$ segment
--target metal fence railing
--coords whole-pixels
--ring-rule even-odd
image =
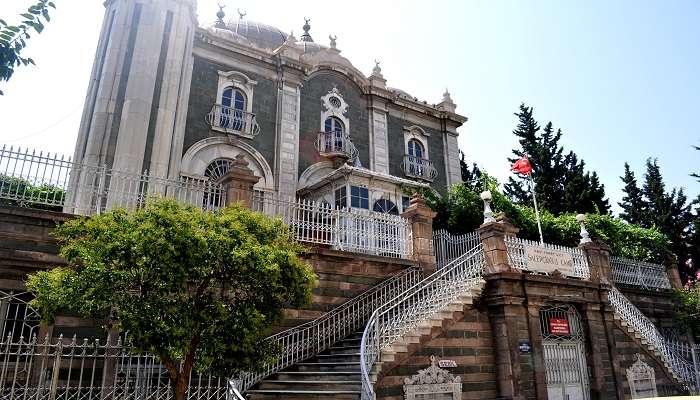
[[[207,210],[216,210],[226,205],[226,192],[222,186],[210,180],[187,176],[171,179],[153,176],[147,171],[141,174],[123,172],[103,167],[76,163],[69,158],[54,154],[4,146],[0,150],[0,202],[39,208],[48,208],[81,215],[97,214],[116,207],[131,209],[143,207],[150,198],[166,197]],[[412,253],[412,234],[410,221],[399,216],[359,209],[336,209],[325,203],[293,198],[285,198],[275,193],[257,191],[252,194],[252,208],[273,217],[278,217],[291,228],[295,238],[303,242],[327,245],[339,250],[408,259]]]
[[[433,246],[437,263],[437,269],[441,268],[478,246],[481,242],[480,236],[478,231],[457,235],[453,235],[443,229],[434,232],[433,237]]]
[[[376,309],[410,288],[420,281],[422,277],[422,269],[415,267],[411,267],[373,287],[362,294],[335,308],[318,319],[309,322],[273,335],[268,339],[277,343],[281,349],[275,362],[266,366],[263,372],[245,374],[236,381],[236,386],[242,393],[264,378],[291,365],[309,358],[328,348],[340,340],[364,326],[368,318]]]
[[[590,275],[590,271],[587,259],[585,253],[580,249],[576,248],[572,248],[527,240],[514,237],[506,236],[505,242],[511,267],[520,270],[550,274],[554,271],[552,266],[558,264],[557,270],[561,273],[566,276],[584,279],[589,279]]]
[[[375,398],[373,385],[370,375],[375,364],[379,360],[382,351],[402,338],[407,334],[454,302],[461,296],[467,294],[469,290],[478,286],[481,279],[484,265],[484,255],[481,244],[432,274],[408,290],[384,304],[373,313],[364,330],[361,342],[361,360],[362,400],[371,400]]]
[[[640,287],[647,289],[671,289],[671,284],[666,269],[663,265],[633,260],[615,256],[611,256],[610,260],[613,282]]]

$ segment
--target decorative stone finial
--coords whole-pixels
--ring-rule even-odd
[[[225,5],[217,4],[219,8],[219,10],[216,14],[217,20],[215,26],[220,27],[224,27],[225,25],[223,18],[225,17],[225,13],[223,10],[225,7]]]
[[[337,36],[333,35],[329,35],[330,43],[330,48],[335,49],[337,48],[336,44]]]
[[[372,75],[381,76],[382,76],[380,64],[380,61],[375,59],[375,65],[372,71]]]
[[[450,94],[448,89],[446,88],[441,101],[437,106],[438,108],[439,109],[444,111],[455,112],[456,108],[456,104],[453,101]]]
[[[479,195],[484,203],[484,223],[496,222],[496,220],[493,216],[493,211],[492,211],[490,203],[492,199],[492,195],[490,191],[486,190]]]
[[[313,42],[313,40],[309,32],[310,30],[310,24],[309,26],[310,18],[305,17],[304,20],[305,20],[305,24],[303,26],[304,33],[301,37],[301,41],[308,42]]]
[[[243,11],[242,12],[240,8],[239,9],[238,7],[237,12],[239,15],[239,19],[243,19],[247,14],[247,12],[245,10]]]
[[[585,225],[585,218],[586,218],[584,214],[579,214],[576,216],[576,220],[580,223],[581,229],[580,234],[581,238],[580,242],[581,244],[586,243],[591,243],[592,241],[588,232]]]

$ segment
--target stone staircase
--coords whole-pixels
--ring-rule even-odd
[[[251,400],[286,399],[334,399],[343,400],[360,399],[361,391],[360,364],[360,343],[362,335],[362,330],[346,337],[318,355],[276,373],[266,378],[247,391],[247,398]]]
[[[370,374],[370,378],[373,384],[384,370],[400,361],[411,354],[420,344],[433,338],[440,334],[444,328],[455,321],[459,320],[463,312],[465,306],[473,304],[474,298],[478,297],[485,285],[485,281],[481,280],[478,284],[457,297],[454,301],[428,319],[422,321],[418,321],[415,327],[381,351],[378,361],[374,364]]]

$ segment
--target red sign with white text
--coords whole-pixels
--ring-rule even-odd
[[[569,335],[570,333],[569,324],[567,319],[557,318],[549,318],[549,326],[551,334],[560,335]]]

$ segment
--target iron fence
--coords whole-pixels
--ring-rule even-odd
[[[445,230],[436,230],[433,235],[433,246],[437,263],[438,270],[481,244],[481,239],[478,231],[459,235],[455,235],[451,234]]]
[[[671,285],[669,279],[666,268],[662,265],[612,256],[610,260],[613,282],[640,287],[647,289],[670,289]]]

